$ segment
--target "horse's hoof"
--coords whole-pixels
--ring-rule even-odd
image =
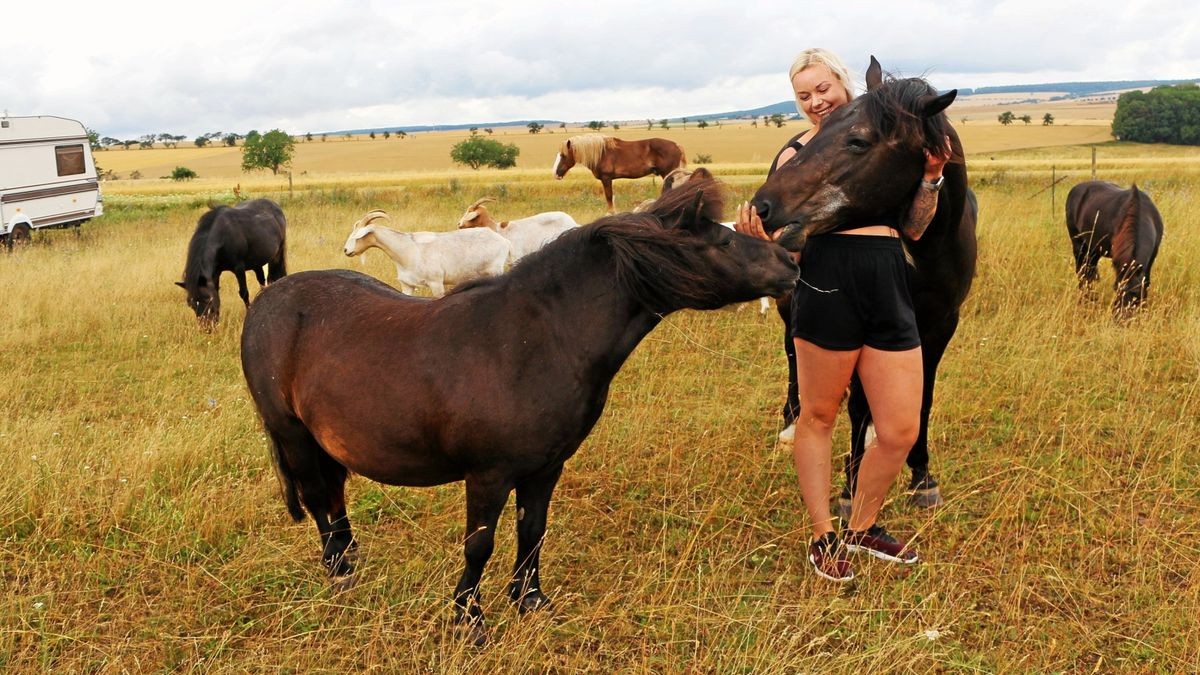
[[[913,504],[919,507],[928,509],[938,507],[943,505],[944,501],[940,493],[940,487],[936,486],[930,488],[913,490],[909,498]]]
[[[475,647],[483,647],[487,641],[487,632],[482,618],[476,619],[464,619],[456,621],[453,630],[456,638],[470,644]]]
[[[780,443],[787,443],[789,444],[794,442],[795,426],[793,422],[779,432],[778,439]]]
[[[552,602],[545,594],[538,590],[533,590],[526,593],[518,600],[514,600],[520,614],[525,614],[529,612],[541,610],[549,606]]]
[[[331,590],[334,595],[349,591],[355,587],[357,583],[357,575],[352,574],[340,575],[331,577]]]

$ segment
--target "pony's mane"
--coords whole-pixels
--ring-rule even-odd
[[[1113,230],[1111,256],[1114,261],[1135,262],[1135,249],[1141,215],[1141,200],[1142,194],[1134,183],[1126,200],[1122,206],[1119,218]]]
[[[654,312],[665,313],[682,306],[711,306],[721,304],[711,280],[695,272],[695,255],[700,248],[709,244],[704,238],[679,227],[682,218],[693,216],[693,207],[700,205],[697,217],[716,223],[724,212],[725,187],[714,179],[693,178],[684,185],[669,191],[651,204],[645,212],[618,214],[602,218],[589,225],[569,230],[541,249],[517,262],[509,274],[502,277],[479,279],[458,285],[452,293],[496,285],[505,277],[527,272],[538,274],[576,264],[589,248],[603,246],[611,251],[615,281],[641,305]]]
[[[603,155],[611,137],[600,134],[584,134],[572,137],[563,142],[560,148],[560,153],[564,155],[570,154],[574,159],[576,163],[591,169],[595,167]],[[568,151],[568,142],[571,146]]]
[[[921,148],[933,152],[940,152],[945,147],[945,138],[952,131],[949,121],[944,111],[930,117],[921,117],[920,112],[923,97],[939,95],[937,91],[922,78],[897,78],[889,74],[881,85],[862,96],[864,111],[870,121],[887,138],[920,139]],[[962,158],[956,153],[951,158],[951,162],[961,162]]]
[[[204,271],[202,267],[204,250],[208,242],[208,236],[220,214],[231,207],[224,205],[210,205],[210,209],[200,217],[195,231],[189,243],[183,276],[183,281],[190,293],[197,285],[200,274]]]

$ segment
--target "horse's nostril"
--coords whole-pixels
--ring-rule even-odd
[[[768,200],[762,199],[757,199],[752,202],[752,205],[760,218],[764,223],[767,222],[770,216],[771,208],[771,204]]]

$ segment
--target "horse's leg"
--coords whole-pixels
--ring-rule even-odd
[[[266,281],[263,270],[262,266],[257,266],[252,268],[256,279],[260,287],[261,288],[266,286]]]
[[[238,292],[239,296],[243,301],[245,306],[249,307],[249,295],[245,273],[245,268],[239,266],[233,270],[236,279],[238,283]]]
[[[799,414],[798,379],[795,356],[795,344],[791,334],[791,308],[792,294],[789,293],[776,300],[776,307],[784,328],[784,349],[788,364],[788,387],[785,402],[782,411],[784,427],[780,434],[780,440],[784,442],[791,442],[794,437],[794,423]]]
[[[608,210],[607,213],[611,214],[615,213],[615,209],[612,185],[612,179],[601,179],[602,184],[606,200]]]
[[[465,568],[455,591],[454,600],[456,606],[455,622],[465,628],[468,638],[477,646],[482,646],[486,641],[483,612],[481,608],[478,586],[485,566],[493,551],[495,529],[500,514],[507,500],[511,486],[493,477],[470,474],[466,477],[466,493],[467,527],[464,546]]]
[[[268,262],[268,275],[267,279],[269,283],[273,283],[287,275],[286,266],[286,252],[282,244],[276,257]]]
[[[550,601],[543,591],[540,580],[540,551],[546,527],[548,509],[552,494],[563,469],[560,464],[551,469],[523,479],[516,484],[516,507],[518,546],[512,581],[509,586],[509,596],[522,613],[538,609],[548,605]]]
[[[354,568],[354,554],[357,549],[357,543],[353,536],[345,502],[345,488],[348,472],[343,466],[322,450],[318,457],[321,469],[325,481],[329,499],[329,535],[323,546],[322,560],[330,567],[331,573],[339,590],[343,590],[353,585],[352,575]]]
[[[913,503],[924,508],[930,508],[941,505],[943,501],[938,484],[929,470],[928,429],[929,418],[933,403],[937,369],[948,345],[956,331],[959,319],[958,311],[955,311],[938,330],[930,334],[922,336],[923,382],[920,428],[918,436],[906,460],[912,472],[912,477],[909,487]]]

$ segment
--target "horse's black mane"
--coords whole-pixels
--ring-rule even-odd
[[[715,179],[694,179],[666,193],[644,212],[615,214],[566,232],[544,247],[520,260],[508,274],[498,277],[475,280],[455,287],[453,293],[504,283],[505,278],[528,274],[555,273],[565,267],[575,266],[588,248],[603,245],[610,249],[615,265],[615,281],[632,295],[637,302],[653,312],[667,312],[681,305],[719,305],[709,279],[695,273],[692,258],[702,240],[678,226],[682,218],[691,216],[699,194],[699,218],[715,222],[721,218],[724,206],[724,186]]]
[[[184,273],[183,281],[191,289],[198,285],[199,276],[204,272],[202,268],[203,260],[203,253],[208,241],[208,236],[219,215],[229,207],[225,205],[212,205],[209,210],[200,217],[195,231],[189,244]]]
[[[888,74],[882,85],[862,95],[864,112],[870,121],[885,137],[896,138],[919,139],[923,149],[935,152],[944,149],[945,137],[951,133],[951,125],[944,111],[931,117],[923,117],[919,113],[925,98],[939,95],[937,91],[922,78],[897,78]],[[952,157],[950,161],[961,161],[962,157]]]

